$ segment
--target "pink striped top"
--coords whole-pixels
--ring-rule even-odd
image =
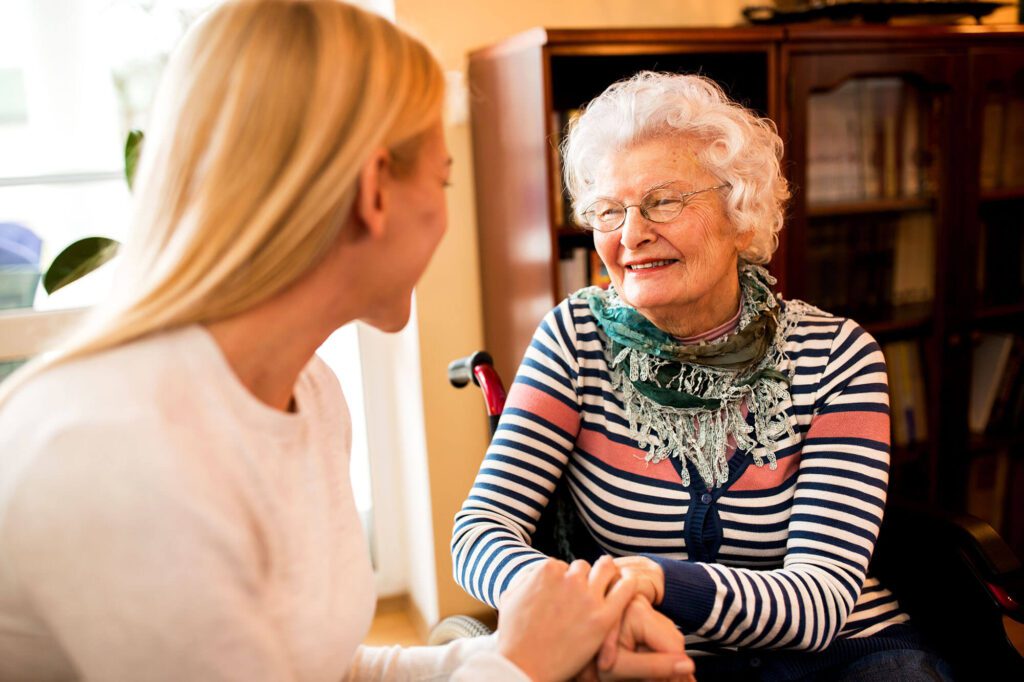
[[[684,344],[690,345],[699,343],[703,341],[709,341],[717,339],[736,330],[738,326],[742,309],[742,301],[735,313],[730,319],[719,325],[711,329],[693,336],[683,337],[676,337],[678,341]]]

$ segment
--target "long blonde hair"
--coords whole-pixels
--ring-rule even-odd
[[[80,331],[50,353],[35,360],[0,386],[0,403],[30,376],[61,363],[117,346],[158,331],[229,317],[273,297],[312,269],[334,241],[353,203],[358,172],[374,149],[386,146],[399,161],[417,152],[416,140],[439,116],[444,88],[441,68],[426,48],[387,20],[337,0],[234,0],[218,6],[191,28],[168,64],[150,119],[135,186],[135,210],[130,239],[123,245],[114,294],[97,308]]]

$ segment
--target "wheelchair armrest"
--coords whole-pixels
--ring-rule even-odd
[[[888,505],[884,526],[899,536],[909,533],[952,543],[965,553],[967,559],[988,579],[1014,575],[1022,570],[1021,562],[1005,542],[987,522],[968,514],[956,514],[933,508],[898,503]]]
[[[1024,672],[1024,660],[1008,637],[1007,622],[1024,622],[1024,608],[1018,606],[1024,596],[1024,570],[1020,561],[988,523],[967,514],[953,514],[942,510],[892,501],[887,506],[870,570],[897,598],[902,608],[928,640],[958,672],[957,679],[1005,679],[1005,671]]]
[[[1009,575],[1021,570],[1021,563],[1010,548],[988,523],[970,514],[948,515],[946,521],[954,526],[960,535],[962,547],[969,552],[976,565],[992,578]]]
[[[1024,569],[1019,559],[994,529],[987,522],[968,514],[956,514],[933,508],[897,503],[887,507],[883,528],[888,535],[883,551],[892,552],[894,547],[901,547],[904,552],[925,558],[921,548],[934,547],[933,555],[943,557],[947,561],[960,561],[989,595],[995,606],[1005,615],[1019,621],[1024,620]]]

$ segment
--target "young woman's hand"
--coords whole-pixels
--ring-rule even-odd
[[[653,605],[660,604],[664,596],[665,581],[664,572],[659,564],[647,557],[641,556],[624,556],[613,559],[623,577],[631,577],[636,581],[638,594],[642,595]]]
[[[610,557],[601,557],[592,568],[587,562],[578,560],[570,566],[558,560],[546,560],[503,595],[499,617],[498,650],[532,679],[541,682],[570,679],[593,659],[612,628],[616,628],[635,593],[635,582],[630,578],[622,576]]]

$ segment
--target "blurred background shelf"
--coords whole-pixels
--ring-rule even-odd
[[[892,213],[910,211],[923,211],[930,210],[934,202],[933,199],[919,197],[900,197],[900,198],[809,204],[807,208],[807,216],[811,218],[878,213]]]

